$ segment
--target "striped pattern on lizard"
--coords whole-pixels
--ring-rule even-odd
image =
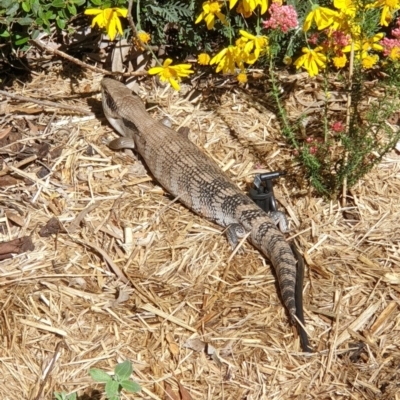
[[[176,132],[161,122],[153,119],[147,112],[141,99],[120,82],[105,77],[101,82],[103,110],[109,122],[123,137],[110,142],[110,148],[117,149],[134,146],[158,182],[170,193],[191,210],[227,229],[227,236],[232,246],[236,246],[239,238],[249,233],[248,240],[271,261],[275,269],[283,302],[287,309],[292,323],[296,322],[295,286],[296,278],[296,261],[289,245],[269,215],[262,210],[220,169],[218,165],[198,148],[186,135]]]

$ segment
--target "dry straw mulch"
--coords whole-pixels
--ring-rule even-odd
[[[129,359],[134,367],[133,377],[143,388],[139,394],[123,394],[121,398],[166,399],[190,398],[179,392],[179,384],[195,399],[400,399],[399,237],[400,197],[400,157],[393,152],[352,190],[352,200],[344,211],[339,204],[316,198],[282,177],[277,185],[277,196],[291,220],[291,237],[296,237],[308,266],[304,289],[306,324],[314,354],[302,354],[296,331],[291,327],[277,291],[275,277],[267,260],[246,243],[244,253],[233,256],[221,229],[184,208],[156,184],[133,154],[108,150],[107,142],[116,136],[101,113],[99,87],[100,76],[87,75],[78,81],[54,76],[37,75],[25,87],[15,81],[13,92],[89,109],[89,104],[96,116],[83,116],[47,107],[43,114],[39,106],[9,100],[10,114],[2,115],[1,130],[13,125],[22,135],[17,142],[1,151],[16,155],[5,159],[15,182],[1,189],[1,242],[31,234],[34,250],[0,262],[0,399],[35,399],[40,390],[42,399],[51,399],[54,391],[78,392],[81,398],[99,398],[105,387],[92,381],[87,372],[93,366],[111,372],[117,363]],[[254,105],[244,94],[232,91],[222,95],[220,107],[206,107],[200,102],[196,106],[169,90],[141,88],[149,103],[159,104],[150,111],[155,118],[170,116],[175,126],[190,126],[190,138],[231,175],[245,191],[255,172],[282,169],[293,157],[280,135],[274,114]],[[18,168],[16,156],[48,143],[51,156]],[[309,102],[300,91],[288,100],[293,113],[303,111]],[[52,217],[56,217],[57,234],[38,235]],[[43,168],[51,174],[37,174]],[[204,352],[204,342],[212,354]],[[127,279],[117,278],[120,271]]]

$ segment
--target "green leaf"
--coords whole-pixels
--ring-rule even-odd
[[[102,0],[91,0],[91,1],[94,5],[98,6],[102,5]]]
[[[49,20],[54,19],[55,19],[56,15],[51,11],[46,11],[44,15],[45,19]]]
[[[132,373],[132,365],[130,361],[126,360],[125,361],[119,364],[115,367],[115,372],[116,378],[120,381],[127,380],[130,376]]]
[[[112,381],[112,377],[111,377],[106,373],[102,370],[97,368],[94,368],[89,370],[89,373],[93,380],[94,380],[97,382],[107,383],[111,381]]]
[[[68,17],[64,9],[61,9],[57,11],[58,16],[62,19],[68,20]]]
[[[6,30],[0,33],[0,37],[6,38],[10,37],[10,35],[9,31]]]
[[[86,0],[73,0],[73,3],[77,5],[78,6],[83,6],[81,5],[85,4]]]
[[[17,2],[12,5],[11,6],[11,7],[7,9],[6,14],[7,15],[14,15],[17,11],[19,8],[19,3]]]
[[[58,17],[56,19],[57,27],[58,25],[59,29],[63,30],[65,28],[66,24],[66,20],[62,19]]]
[[[29,2],[22,2],[21,4],[22,8],[25,12],[29,12],[31,8]]]
[[[34,39],[38,38],[38,37],[40,33],[40,31],[36,29],[31,33],[31,38]]]
[[[116,397],[118,395],[119,383],[113,380],[111,380],[106,383],[105,388],[106,395],[108,399]]]
[[[12,5],[13,1],[14,0],[1,0],[0,3],[0,7],[6,9],[10,7]]]
[[[22,37],[19,39],[15,40],[15,45],[19,46],[28,42],[29,38],[28,36],[26,37]]]
[[[121,386],[127,391],[131,393],[136,393],[140,391],[141,391],[141,386],[137,383],[133,381],[129,380],[125,380],[120,382]]]
[[[26,16],[26,17],[18,19],[17,22],[18,24],[22,26],[26,26],[30,25],[35,21],[31,18]]]
[[[71,15],[75,16],[77,14],[77,10],[74,4],[68,4],[67,7],[68,9],[71,14]]]
[[[53,7],[60,8],[64,8],[65,6],[66,5],[64,0],[53,0],[53,2],[51,3]]]
[[[39,0],[32,0],[31,2],[31,6],[32,10],[35,15],[38,15],[40,9],[40,5]]]

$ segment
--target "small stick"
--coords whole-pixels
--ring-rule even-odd
[[[128,72],[126,73],[117,71],[113,72],[108,71],[104,69],[92,66],[77,59],[59,50],[51,48],[41,41],[37,40],[30,40],[29,43],[34,45],[39,48],[51,54],[57,55],[66,59],[71,62],[76,64],[83,68],[88,69],[101,74],[127,77],[132,76],[142,76],[147,75],[147,71]]]
[[[30,163],[36,160],[37,159],[37,155],[34,155],[27,158],[26,158],[19,162],[14,165],[15,166],[13,167],[18,169],[26,164]],[[8,173],[13,171],[12,169],[7,166],[5,166],[5,168],[1,171],[0,172],[0,176],[7,175]]]
[[[43,389],[54,367],[56,362],[59,358],[60,354],[60,347],[65,344],[61,341],[59,342],[58,342],[55,349],[54,354],[47,368],[47,370],[43,379],[39,387],[39,389],[35,398],[35,400],[39,400],[41,397]]]
[[[7,92],[7,91],[0,90],[0,94],[10,98],[26,102],[29,102],[40,105],[73,111],[84,114],[90,115],[94,115],[91,111],[83,109],[80,107],[71,106],[65,105],[58,103],[42,100],[40,100],[33,98],[22,96]]]

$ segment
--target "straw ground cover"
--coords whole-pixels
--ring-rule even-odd
[[[245,190],[256,172],[289,169],[289,175],[277,183],[276,195],[291,221],[291,237],[298,241],[308,265],[304,289],[306,324],[314,354],[302,354],[299,340],[288,319],[277,292],[276,279],[267,260],[245,242],[244,253],[233,256],[221,229],[191,213],[167,194],[151,179],[142,163],[130,154],[111,152],[106,143],[116,136],[102,114],[98,90],[101,76],[89,72],[78,79],[37,75],[26,85],[15,80],[12,92],[91,110],[95,115],[84,116],[65,110],[14,101],[3,104],[2,131],[10,126],[23,135],[15,145],[3,147],[8,168],[2,175],[17,178],[13,185],[1,187],[1,241],[31,235],[36,250],[0,262],[0,357],[0,399],[51,399],[54,391],[77,392],[80,399],[101,398],[104,386],[93,382],[87,371],[97,367],[111,373],[116,364],[129,359],[133,364],[133,379],[143,387],[139,394],[123,394],[121,398],[175,399],[400,399],[399,298],[400,269],[399,264],[400,155],[393,152],[351,190],[352,197],[344,210],[337,202],[327,202],[310,192],[301,169],[292,164],[293,156],[282,141],[275,115],[252,97],[234,89],[221,94],[219,106],[204,101],[193,104],[170,90],[143,85],[140,92],[153,107],[151,113],[156,119],[168,115],[176,127],[190,126],[190,137]],[[306,110],[311,124],[319,121],[318,99],[322,92],[318,82],[298,78],[294,90],[287,96],[286,106],[293,118]],[[19,168],[12,166],[36,144],[49,144],[50,156]],[[45,237],[38,232],[54,216],[60,221],[60,232]],[[343,107],[346,100],[338,96],[332,107]],[[48,177],[37,173],[44,167],[51,172]]]

